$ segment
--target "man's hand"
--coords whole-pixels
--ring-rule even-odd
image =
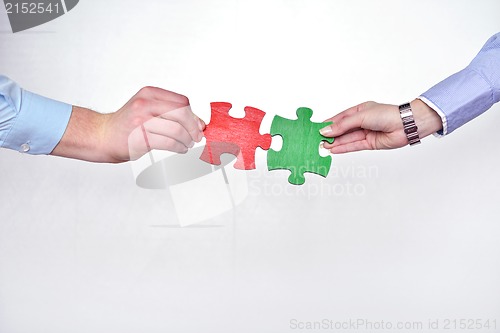
[[[333,124],[326,127],[321,130],[321,134],[327,137],[335,137],[334,144],[324,143],[324,147],[334,154],[338,154],[363,150],[393,149],[402,147],[409,144],[404,130],[398,107],[395,105],[381,104],[374,102],[366,102],[346,110],[325,121],[333,121]],[[440,116],[433,110],[420,100],[417,99],[411,102],[415,121],[421,138],[425,137],[442,129],[442,122]]]
[[[137,159],[152,149],[161,149],[180,153],[184,153],[203,137],[204,122],[192,113],[188,100],[185,96],[158,88],[148,87],[142,89],[117,112],[109,114],[100,114],[90,110],[78,107],[73,107],[73,111],[66,131],[60,142],[51,154],[61,156],[96,162],[106,162],[117,163]]]

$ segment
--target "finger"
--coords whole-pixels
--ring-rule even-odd
[[[147,110],[151,115],[155,117],[162,116],[167,113],[175,111],[181,109],[187,108],[188,111],[190,111],[190,106],[184,106],[178,103],[174,102],[169,102],[154,100],[147,100],[143,102],[142,108]]]
[[[366,132],[363,130],[356,130],[356,131],[349,133],[345,134],[335,138],[335,141],[331,144],[327,142],[324,143],[323,147],[327,149],[330,149],[336,146],[344,145],[347,144],[358,141],[365,140],[366,138]]]
[[[167,137],[160,135],[152,133],[147,133],[147,135],[149,146],[152,149],[166,150],[179,153],[185,153],[189,150],[185,145],[178,141],[170,137]]]
[[[348,143],[331,148],[330,151],[333,154],[340,154],[358,151],[365,150],[372,150],[371,146],[370,146],[366,140],[360,140],[362,141],[357,141]]]
[[[350,115],[346,116],[330,125],[327,126],[321,129],[320,132],[323,136],[330,137],[336,137],[360,128],[362,128],[363,121],[365,116],[364,112],[357,112]]]
[[[144,123],[144,126],[147,132],[150,133],[172,138],[178,141],[190,149],[194,144],[194,143],[190,135],[182,125],[177,122],[159,117],[156,117],[151,119]]]
[[[160,115],[161,118],[177,122],[184,127],[191,137],[193,141],[198,142],[202,140],[203,134],[202,130],[204,127],[204,123],[202,124],[200,123],[200,119],[192,112],[190,106],[180,108],[164,113]]]
[[[190,135],[193,141],[197,142],[201,141],[203,136],[201,127],[199,123],[199,119],[191,110],[190,105],[181,107],[173,108],[171,104],[167,102],[153,101],[148,101],[147,108],[151,115],[155,117],[161,117],[161,118],[177,122],[182,125],[185,129]]]
[[[159,101],[177,103],[180,107],[189,105],[189,100],[186,96],[170,91],[161,88],[148,86],[141,89],[136,95],[136,96],[148,99],[153,99]]]

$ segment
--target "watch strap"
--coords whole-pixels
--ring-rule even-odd
[[[413,114],[410,103],[406,103],[399,106],[399,110],[402,121],[404,127],[404,131],[408,140],[409,145],[412,146],[421,143],[420,138],[418,132],[418,128],[414,120]]]

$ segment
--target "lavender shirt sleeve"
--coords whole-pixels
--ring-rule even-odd
[[[446,135],[478,116],[490,108],[494,104],[500,101],[500,33],[497,33],[488,40],[478,54],[466,68],[437,84],[418,97],[436,111],[441,117],[443,121],[443,132],[438,134]]]

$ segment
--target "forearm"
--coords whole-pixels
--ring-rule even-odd
[[[108,115],[99,113],[82,107],[73,106],[71,116],[65,132],[60,141],[51,153],[52,155],[77,159],[95,162],[118,162],[111,159],[105,148],[106,147],[105,136],[105,125]]]
[[[105,114],[49,99],[24,90],[9,78],[0,75],[0,148],[7,148],[30,154],[47,154],[95,162],[119,163],[139,158],[153,149],[166,150],[179,153],[185,153],[202,139],[205,123],[192,112],[188,98],[174,92],[154,87],[144,87],[116,112]]]
[[[443,117],[443,135],[449,134],[471,120],[480,115],[487,110],[494,104],[500,101],[500,32],[489,39],[478,54],[466,68],[454,74],[437,84],[421,95],[421,99],[431,107],[440,112]]]
[[[118,111],[107,114],[101,114],[85,108],[74,106],[66,130],[59,143],[51,153],[53,155],[66,157],[95,162],[119,163],[137,159],[153,149],[167,150],[180,153],[184,153],[203,137],[202,131],[206,125],[191,111],[188,99],[184,96],[158,88],[148,87],[142,89],[135,95]]]

